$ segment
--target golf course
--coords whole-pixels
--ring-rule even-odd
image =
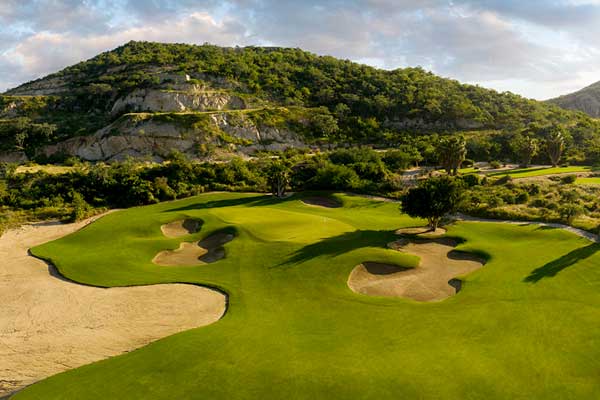
[[[227,296],[225,313],[216,322],[171,335],[138,349],[48,377],[14,394],[11,399],[390,399],[600,399],[600,245],[561,229],[532,225],[464,221],[443,226],[448,231],[426,237],[406,228],[423,226],[426,222],[403,215],[397,203],[338,193],[304,193],[280,199],[262,194],[213,192],[179,200],[112,212],[72,234],[32,248],[31,254],[52,264],[63,277],[80,284],[105,288],[163,284],[189,284],[213,289]]]

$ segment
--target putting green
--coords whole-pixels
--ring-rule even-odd
[[[230,224],[242,226],[257,237],[266,241],[286,241],[308,243],[355,230],[351,225],[339,221],[325,216],[317,216],[305,213],[286,211],[268,207],[256,208],[250,212],[247,208],[237,208],[217,209],[211,212],[225,222]]]
[[[384,247],[396,238],[394,230],[420,224],[399,213],[397,204],[339,195],[344,207],[332,209],[304,205],[297,196],[280,202],[262,195],[219,193],[112,213],[75,234],[32,249],[34,254],[52,260],[66,277],[82,282],[104,286],[173,282],[189,282],[217,287],[229,293],[229,307],[225,316],[215,324],[173,335],[136,351],[53,376],[18,393],[13,399],[460,399],[600,399],[600,246],[562,230],[526,225],[462,222],[449,228],[448,235],[466,240],[456,249],[487,254],[487,265],[465,277],[461,292],[441,302],[424,303],[398,298],[371,297],[352,292],[346,284],[352,268],[365,261],[409,267],[417,266],[416,257]],[[150,262],[158,251],[177,248],[181,240],[164,237],[160,226],[185,217],[204,221],[200,232],[185,237],[186,241],[199,240],[221,229],[236,229],[236,239],[226,244],[226,258],[200,267],[161,267]]]

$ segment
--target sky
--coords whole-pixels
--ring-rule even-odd
[[[0,92],[56,71],[132,40],[140,40],[235,46],[257,45],[297,47],[319,54],[348,59],[386,69],[419,66],[445,77],[542,100],[569,93],[600,80],[600,0],[334,0],[0,0]]]

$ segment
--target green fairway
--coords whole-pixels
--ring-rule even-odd
[[[303,204],[297,196],[284,200],[253,194],[213,193],[182,200],[115,212],[72,235],[32,249],[33,254],[51,260],[65,276],[79,282],[102,286],[117,286],[172,282],[198,283],[218,288],[229,294],[228,312],[216,324],[170,336],[133,352],[62,373],[26,388],[13,399],[522,399],[599,399],[600,387],[600,246],[562,230],[529,225],[464,222],[449,227],[448,235],[464,239],[458,249],[486,255],[488,263],[465,278],[461,293],[438,303],[424,303],[398,298],[376,298],[353,293],[347,286],[348,275],[357,264],[368,261],[415,267],[417,258],[386,248],[386,243],[396,239],[395,229],[423,224],[399,213],[397,203],[376,201],[355,196],[337,195],[344,207],[330,209]],[[177,248],[182,240],[163,237],[160,225],[184,218],[203,220],[201,231],[184,237],[186,241],[198,240],[224,228],[235,230],[236,238],[225,245],[226,257],[214,263],[200,266],[160,267],[150,261],[161,250]]]
[[[495,177],[508,175],[515,179],[520,178],[543,176],[559,174],[576,173],[592,172],[592,168],[588,166],[570,166],[568,167],[540,167],[522,168],[503,171],[495,172],[488,175],[494,177]]]
[[[586,177],[584,178],[578,178],[575,183],[577,184],[584,185],[600,185],[600,177]]]

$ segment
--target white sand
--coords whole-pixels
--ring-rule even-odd
[[[56,239],[73,232],[87,224],[90,220],[68,225],[53,223],[30,225],[7,231],[0,239],[0,395],[8,393],[51,375],[86,364],[136,349],[158,339],[178,332],[213,323],[225,313],[226,299],[224,295],[211,289],[192,285],[176,284],[104,289],[75,284],[57,276],[55,270],[44,262],[28,255],[28,248]]]

